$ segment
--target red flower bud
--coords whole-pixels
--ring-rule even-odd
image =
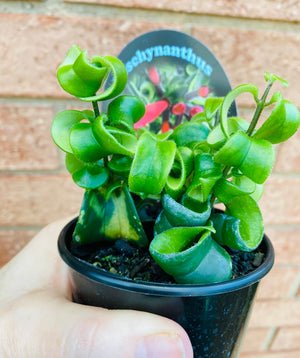
[[[175,115],[179,115],[184,113],[186,109],[186,105],[183,103],[179,103],[175,104],[172,108],[172,113]]]
[[[164,133],[168,132],[170,130],[170,126],[169,122],[163,122],[161,128],[161,132]]]
[[[160,77],[156,67],[154,66],[152,66],[148,68],[148,74],[151,81],[154,85],[158,85],[160,82]]]
[[[203,86],[199,89],[198,94],[202,97],[207,97],[210,91],[210,90],[207,86]]]
[[[195,106],[191,109],[190,113],[191,117],[192,117],[198,113],[205,111],[203,110],[205,109],[201,106]]]

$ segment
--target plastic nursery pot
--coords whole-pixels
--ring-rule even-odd
[[[170,318],[179,323],[187,332],[192,342],[195,358],[209,358],[238,357],[257,288],[260,280],[268,273],[274,263],[274,250],[268,238],[264,236],[261,247],[266,256],[263,263],[255,270],[245,276],[221,283],[200,285],[161,284],[135,281],[101,270],[71,254],[69,247],[76,221],[75,219],[66,225],[60,234],[58,242],[59,253],[70,269],[73,300],[78,303],[112,309],[132,309],[150,312]]]

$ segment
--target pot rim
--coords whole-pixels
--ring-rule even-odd
[[[154,295],[175,297],[206,296],[226,293],[244,288],[259,282],[271,269],[274,263],[274,249],[270,240],[265,234],[261,245],[264,246],[265,255],[265,259],[261,265],[253,271],[241,277],[233,279],[228,281],[210,284],[167,284],[151,282],[136,281],[102,270],[83,260],[73,255],[67,247],[67,240],[74,228],[77,218],[73,218],[62,230],[58,239],[58,250],[61,257],[66,264],[79,274],[85,276],[89,279],[97,282],[106,285],[125,290]]]

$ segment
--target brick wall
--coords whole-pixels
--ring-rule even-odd
[[[148,1],[143,0],[41,0],[37,1],[0,1],[0,195],[1,199],[0,216],[0,266],[5,263],[29,241],[33,234],[46,224],[58,218],[78,212],[83,192],[75,186],[64,169],[63,158],[50,139],[49,129],[53,116],[62,109],[78,106],[77,102],[64,94],[56,82],[56,68],[70,46],[75,43],[93,53],[117,55],[126,43],[140,34],[151,30],[169,28],[183,31],[194,36],[206,44],[219,58],[228,74],[233,86],[248,81],[263,86],[263,70],[269,70],[290,81],[290,87],[285,90],[285,96],[300,106],[300,2],[293,0],[262,0],[258,1],[232,0],[189,1],[173,0]],[[277,159],[272,175],[267,184],[261,206],[266,225],[266,232],[273,241],[276,253],[275,269],[261,283],[242,354],[243,358],[300,358],[300,222],[300,131],[293,139],[277,148]],[[243,113],[250,115],[247,101],[242,100],[239,104]]]

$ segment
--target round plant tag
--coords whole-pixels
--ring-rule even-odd
[[[184,33],[171,30],[158,30],[141,35],[128,44],[120,53],[118,57],[125,64],[128,75],[128,81],[123,94],[138,96],[143,101],[146,107],[146,114],[135,125],[135,129],[146,127],[154,133],[164,133],[184,122],[189,121],[197,114],[204,111],[205,100],[212,97],[223,97],[232,89],[227,76],[220,63],[211,51],[200,41]],[[235,103],[230,109],[229,116],[237,116],[237,111]],[[107,87],[110,81],[108,80]]]

